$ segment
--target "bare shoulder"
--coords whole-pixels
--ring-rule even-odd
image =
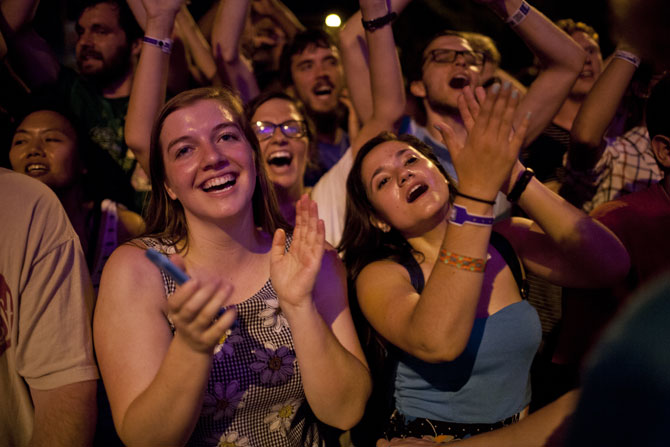
[[[133,241],[117,247],[106,263],[104,268],[99,291],[97,308],[101,307],[106,308],[110,306],[115,307],[123,305],[123,309],[135,308],[142,305],[164,305],[165,295],[162,277],[159,270],[145,255],[145,250],[140,244]]]
[[[409,275],[405,267],[394,261],[385,259],[372,262],[364,267],[359,274],[356,283],[357,291],[360,287],[364,289],[371,288],[386,287],[388,286],[395,287],[399,284],[405,284],[411,286]]]

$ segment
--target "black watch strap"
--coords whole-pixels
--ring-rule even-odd
[[[511,191],[508,193],[507,198],[508,201],[514,203],[518,201],[521,195],[525,190],[531,180],[535,174],[533,170],[527,167],[523,173],[519,177],[515,183]]]
[[[363,28],[368,31],[372,32],[387,25],[393,21],[397,18],[397,12],[390,12],[384,16],[383,16],[367,21],[361,18],[362,22]]]

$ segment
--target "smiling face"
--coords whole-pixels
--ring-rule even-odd
[[[24,173],[41,181],[53,189],[58,190],[72,185],[81,171],[77,149],[77,138],[75,130],[65,117],[54,111],[43,110],[28,115],[17,128],[12,141],[10,152],[10,161],[13,169],[18,172]]]
[[[438,62],[432,55],[436,51],[442,50],[473,51],[466,39],[458,36],[446,35],[434,39],[425,49],[423,55],[422,79],[411,83],[411,92],[416,96],[424,99],[424,104],[434,110],[439,111],[457,108],[457,99],[465,85],[480,86],[480,74],[481,66],[470,64],[463,55],[459,55],[451,62]]]
[[[242,130],[230,111],[219,101],[212,99],[204,99],[174,111],[165,118],[159,138],[165,173],[165,187],[170,198],[181,203],[188,221],[194,218],[213,220],[235,216],[246,213],[246,217],[252,217],[252,208],[251,201],[255,186],[256,174],[253,151]]]
[[[76,23],[77,40],[75,48],[77,63],[80,73],[84,75],[107,78],[114,78],[127,73],[131,67],[131,47],[125,32],[119,23],[119,12],[116,6],[109,3],[99,3],[84,10]]]
[[[288,191],[302,191],[302,184],[307,162],[309,141],[304,131],[302,137],[292,138],[285,135],[279,128],[275,128],[271,136],[265,140],[261,135],[259,139],[262,159],[265,164],[270,181],[277,186]],[[298,111],[293,103],[285,99],[273,98],[263,103],[257,108],[252,117],[252,124],[257,130],[258,136],[258,123],[278,125],[284,123],[291,126],[304,126],[304,118]]]
[[[344,86],[344,78],[342,65],[340,61],[339,51],[335,47],[323,48],[311,43],[303,52],[291,56],[291,72],[293,84],[299,99],[305,104],[308,109],[317,113],[331,113],[337,108],[342,90]]]
[[[407,238],[420,235],[428,231],[445,219],[449,206],[449,189],[447,180],[434,163],[411,146],[401,141],[387,141],[375,147],[363,159],[361,167],[361,179],[367,195],[377,214],[384,222],[397,230]]]
[[[589,35],[582,31],[576,31],[570,35],[585,51],[586,58],[581,72],[571,91],[572,95],[582,96],[586,95],[590,91],[603,69],[603,64],[602,55],[598,43]]]

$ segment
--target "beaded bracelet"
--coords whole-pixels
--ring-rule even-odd
[[[512,27],[518,26],[526,17],[530,11],[530,5],[524,0],[523,0],[521,4],[517,10],[507,18],[506,23]]]
[[[472,272],[476,272],[479,273],[484,272],[487,261],[482,258],[474,258],[450,252],[443,248],[441,248],[438,260],[452,267]]]

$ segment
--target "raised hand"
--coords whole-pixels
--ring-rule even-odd
[[[321,267],[321,263],[325,247],[325,227],[323,221],[318,218],[317,204],[305,195],[296,204],[296,224],[294,229],[292,242],[289,250],[285,251],[286,233],[280,229],[275,232],[272,245],[270,275],[273,287],[277,293],[281,307],[303,305],[311,302],[311,296],[317,276]]]
[[[506,182],[515,163],[529,123],[528,116],[524,119],[520,127],[514,131],[512,126],[514,114],[519,102],[519,92],[511,88],[508,82],[502,87],[498,84],[494,85],[480,107],[471,91],[465,93],[459,103],[459,108],[464,115],[463,119],[469,134],[464,145],[460,145],[452,128],[443,122],[437,126],[449,151],[459,179],[457,188],[465,194],[493,200],[501,186]]]
[[[225,313],[217,319],[220,310],[233,289],[232,285],[219,279],[211,279],[199,278],[197,274],[190,273],[192,278],[177,289],[173,295],[168,299],[168,307],[169,315],[175,327],[175,337],[181,339],[194,351],[211,354],[221,338],[234,322],[236,317],[236,310],[232,308],[227,309]],[[183,268],[183,262],[177,254],[170,259]]]
[[[142,0],[142,5],[144,6],[148,18],[155,18],[164,15],[166,15],[174,17],[185,2],[185,0]]]

